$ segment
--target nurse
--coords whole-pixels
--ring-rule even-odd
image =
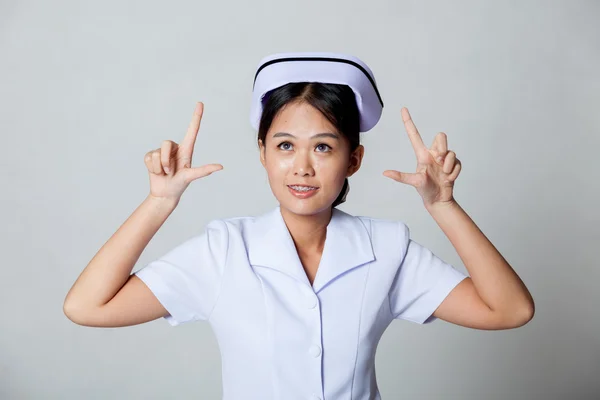
[[[200,234],[190,238],[133,274],[132,270],[142,251],[175,208],[189,183],[224,168],[219,163],[192,168],[193,150],[205,106],[198,102],[187,133],[180,144],[166,140],[160,148],[147,153],[145,160],[150,176],[150,194],[92,259],[64,299],[64,313],[75,323],[86,326],[109,327],[135,325],[163,317],[172,326],[194,321],[208,321],[217,338],[222,356],[223,399],[380,399],[374,364],[378,341],[394,318],[424,324],[440,319],[469,328],[493,330],[517,328],[527,323],[534,315],[534,301],[520,278],[459,205],[452,191],[462,163],[448,147],[446,134],[439,132],[430,148],[425,145],[406,107],[400,112],[417,160],[416,171],[411,173],[388,170],[382,174],[397,182],[414,186],[425,207],[453,245],[468,271],[467,276],[411,238],[409,229],[403,222],[348,214],[337,208],[349,193],[349,178],[360,168],[364,152],[358,136],[375,127],[384,107],[373,73],[363,61],[347,54],[321,53],[279,53],[263,58],[257,67],[253,86],[250,121],[258,134],[259,157],[279,206],[260,215],[211,220]]]

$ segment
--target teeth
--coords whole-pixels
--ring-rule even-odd
[[[304,192],[316,189],[315,187],[311,187],[293,186],[289,186],[295,190],[299,191],[303,191]]]

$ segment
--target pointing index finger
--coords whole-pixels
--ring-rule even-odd
[[[403,107],[401,111],[402,118],[410,140],[415,151],[418,155],[418,152],[426,148],[426,147],[413,121],[407,108]]]
[[[198,131],[199,131],[200,123],[203,113],[204,106],[202,102],[197,102],[193,115],[186,134],[182,142],[182,146],[185,150],[187,155],[191,156],[195,143]]]

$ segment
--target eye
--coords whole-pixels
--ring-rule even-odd
[[[281,146],[287,144],[291,146],[291,143],[287,142],[284,142],[280,143],[277,147],[283,150],[289,150],[281,147]]]
[[[328,149],[329,149],[330,152],[331,148],[329,145],[322,143],[318,144],[317,147],[318,149],[320,146],[324,146]]]

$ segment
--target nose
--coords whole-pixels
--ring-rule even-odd
[[[314,171],[310,157],[306,152],[300,151],[302,152],[298,152],[294,160],[294,175],[299,176],[314,176]]]

